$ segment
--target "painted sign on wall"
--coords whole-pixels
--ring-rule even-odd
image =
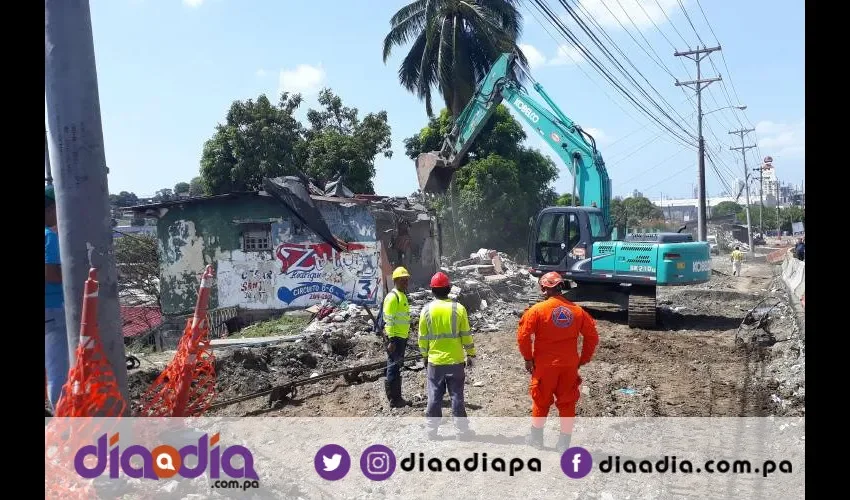
[[[381,290],[382,286],[379,265],[379,248],[377,242],[366,242],[350,243],[348,252],[339,252],[327,243],[279,243],[272,252],[251,252],[233,251],[228,259],[221,259],[218,264],[218,289],[219,307],[237,306],[250,309],[276,309],[303,308],[328,300],[334,302],[348,301],[356,303],[375,304],[382,298]]]

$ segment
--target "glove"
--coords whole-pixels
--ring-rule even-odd
[[[535,364],[533,359],[529,359],[531,360],[525,360],[525,367],[526,371],[530,374],[533,373],[534,369],[534,364]]]
[[[470,367],[470,369],[473,365],[473,357],[467,357],[466,360],[466,367]]]

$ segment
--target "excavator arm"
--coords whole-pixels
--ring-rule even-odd
[[[517,111],[524,121],[537,131],[546,143],[555,150],[567,166],[574,180],[573,199],[577,196],[583,205],[596,206],[601,210],[605,224],[610,229],[612,224],[610,218],[611,184],[604,162],[596,147],[594,139],[565,115],[553,102],[538,83],[534,83],[534,89],[548,105],[548,109],[530,97],[526,91],[511,77],[515,56],[511,54],[503,54],[480,83],[473,97],[457,118],[440,151],[420,154],[416,163],[417,175],[422,192],[441,193],[447,190],[455,170],[459,169],[463,158],[499,104],[503,101]]]

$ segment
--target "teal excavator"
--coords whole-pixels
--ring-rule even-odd
[[[570,285],[565,294],[575,302],[598,302],[616,304],[628,311],[629,327],[654,328],[657,324],[657,287],[695,284],[708,282],[711,275],[710,249],[708,242],[695,242],[689,233],[635,233],[618,240],[611,216],[611,182],[593,137],[567,117],[554,103],[538,82],[533,87],[549,108],[535,101],[513,77],[515,58],[514,54],[502,54],[479,84],[471,100],[457,118],[440,151],[420,154],[416,161],[417,175],[421,190],[426,193],[443,193],[448,189],[454,172],[461,167],[461,161],[499,104],[504,101],[558,153],[572,174],[574,206],[544,208],[534,220],[528,244],[529,266],[534,277],[553,271],[559,272]],[[574,205],[578,199],[583,206]]]

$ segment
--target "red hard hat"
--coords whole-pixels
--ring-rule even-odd
[[[446,274],[442,272],[438,272],[432,276],[430,283],[430,288],[443,288],[450,287],[451,283],[449,278]]]
[[[541,287],[547,288],[551,288],[561,284],[563,280],[562,276],[558,273],[553,271],[545,274],[540,278],[539,283]]]

